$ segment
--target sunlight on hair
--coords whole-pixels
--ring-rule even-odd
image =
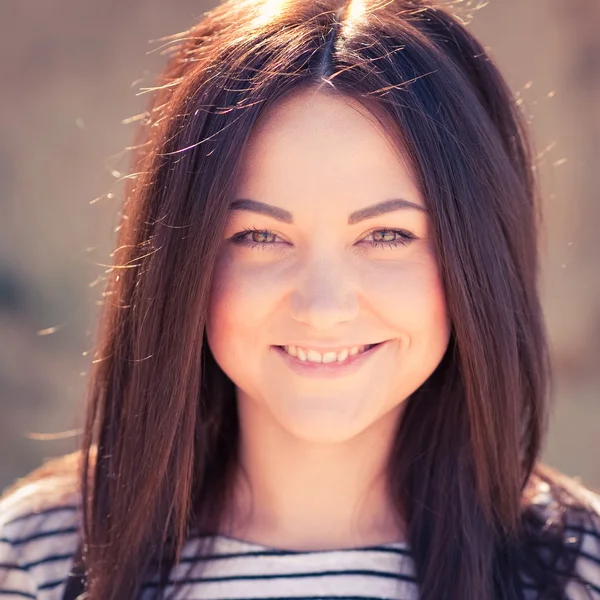
[[[367,13],[372,13],[385,8],[389,5],[394,3],[394,0],[376,0],[368,3],[367,0],[348,0],[348,3],[342,28],[343,36],[351,36],[355,31],[358,25],[364,18]]]
[[[356,25],[366,13],[367,9],[365,0],[349,0],[342,28],[343,36],[351,36],[356,28]]]
[[[267,0],[259,4],[258,15],[255,22],[258,27],[268,23],[277,15],[281,12],[287,0]]]
[[[347,18],[348,22],[352,23],[358,20],[365,14],[366,10],[366,5],[365,0],[350,0],[347,11]]]

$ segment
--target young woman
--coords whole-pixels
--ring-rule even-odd
[[[0,597],[54,599],[82,596],[91,600],[167,597],[207,599],[336,598],[415,600],[600,599],[600,498],[584,486],[538,462],[546,426],[549,373],[544,329],[537,289],[538,195],[526,129],[510,90],[480,44],[449,11],[424,0],[232,0],[218,6],[172,44],[173,54],[143,121],[100,324],[97,355],[90,378],[87,415],[81,451],[48,464],[14,486],[1,502]]]

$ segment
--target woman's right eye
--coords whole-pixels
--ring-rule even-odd
[[[255,229],[254,227],[251,229],[245,229],[233,235],[229,239],[237,244],[265,246],[274,243],[267,240],[268,237],[278,237],[275,233],[266,229]],[[252,234],[249,238],[249,234]]]
[[[253,228],[244,230],[233,235],[230,239],[233,242],[240,245],[252,248],[268,249],[266,248],[275,244],[275,243],[264,238],[273,237],[277,237],[277,235],[270,231]],[[252,234],[249,239],[249,234]]]

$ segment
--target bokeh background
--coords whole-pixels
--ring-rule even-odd
[[[101,298],[104,272],[110,264],[122,195],[122,180],[136,124],[126,120],[143,111],[148,98],[142,88],[149,87],[165,62],[156,39],[185,30],[215,3],[204,0],[3,0],[0,6],[0,462],[0,490],[50,457],[75,449],[82,415],[82,402],[92,356],[97,311]],[[545,204],[542,295],[551,339],[555,374],[553,413],[542,459],[594,488],[600,488],[600,215],[598,172],[600,165],[600,0],[492,0],[472,13],[469,27],[477,34],[502,69],[533,129]],[[476,1],[459,3],[458,11],[467,19]]]

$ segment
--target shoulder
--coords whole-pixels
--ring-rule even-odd
[[[583,488],[580,492],[587,504],[579,508],[565,511],[565,531],[566,537],[565,544],[577,546],[577,555],[574,572],[580,581],[573,581],[567,588],[568,595],[570,600],[589,599],[600,600],[600,496],[598,492]]]
[[[51,461],[19,481],[0,498],[0,596],[8,594],[16,597],[37,598],[40,591],[56,592],[62,587],[69,571],[78,541],[81,518],[81,504],[78,491],[77,455],[73,454]]]
[[[561,550],[571,575],[565,589],[568,600],[600,600],[600,493],[584,484],[580,478],[571,477],[544,465],[539,465],[530,483],[528,501],[529,507],[537,516],[544,531],[557,531],[560,536]]]

